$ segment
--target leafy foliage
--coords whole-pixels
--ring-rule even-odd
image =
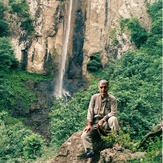
[[[7,9],[7,8],[2,1],[1,3],[0,1],[0,37],[7,36],[9,36],[9,24],[7,20],[6,21],[4,13]]]
[[[159,116],[161,105],[161,59],[156,56],[150,57],[145,53],[140,53],[128,52],[122,59],[113,65],[114,69],[110,68],[110,76],[112,88],[112,92],[117,95],[118,103],[118,109],[120,121],[126,126],[130,125],[132,134],[136,136],[144,134],[145,131],[149,129],[149,126],[152,126],[152,124],[159,123],[161,117]],[[147,117],[145,118],[141,117],[144,115]],[[152,110],[155,110],[153,115]],[[151,120],[151,116],[153,117]]]
[[[39,156],[41,156],[42,152],[42,146],[43,142],[42,138],[38,135],[36,134],[31,134],[33,135],[26,136],[23,140],[23,147],[24,145],[23,150],[23,154],[26,158],[35,159]]]
[[[134,42],[136,47],[139,48],[146,42],[147,38],[147,31],[142,27],[141,26],[137,19],[135,18],[131,18],[133,19],[123,19],[121,22],[121,27],[123,31],[124,27],[125,26],[129,27],[128,28],[131,32],[131,41],[133,41]]]
[[[152,23],[150,27],[150,33],[148,35],[148,39],[146,43],[146,46],[145,47],[148,52],[149,55],[159,54],[161,57],[162,53],[162,1],[160,0],[159,1],[155,3],[151,6],[149,6],[149,10],[148,11],[152,19]]]
[[[0,65],[0,105],[5,105],[5,99],[6,99],[9,92],[8,91],[9,88],[7,82],[7,74],[11,68],[13,68],[18,67],[18,63],[16,59],[15,60],[14,55],[12,47],[8,38],[2,37],[0,37],[0,58],[1,56]]]
[[[52,136],[52,144],[54,144],[59,147],[64,141],[68,139],[70,135],[82,129],[85,125],[86,121],[84,121],[86,114],[88,105],[92,90],[90,92],[86,92],[78,93],[75,94],[75,98],[72,98],[66,105],[65,102],[62,100],[60,100],[55,102],[51,112],[50,114],[51,122],[50,129]]]
[[[34,157],[30,157],[30,158],[35,159],[35,155],[41,154],[41,149],[43,146],[43,141],[41,137],[37,135],[32,133],[28,128],[24,126],[21,122],[14,118],[13,117],[11,122],[11,118],[8,114],[8,113],[3,111],[3,112],[0,113],[0,134],[1,138],[0,141],[0,162],[16,162],[20,159],[18,158],[22,158],[22,163],[23,161],[23,157],[25,157],[29,154]],[[10,118],[10,124],[8,121]],[[30,150],[30,153],[27,151]]]
[[[29,13],[29,10],[28,5],[26,1],[27,0],[9,0],[9,4],[11,5],[12,9],[12,11],[17,13],[21,20],[21,25],[22,29],[29,31],[27,32],[32,32],[34,30],[33,21]]]
[[[102,66],[100,57],[100,53],[95,53],[97,54],[92,54],[90,58],[90,60],[87,65],[87,68],[89,72],[95,72],[100,70],[101,68],[102,70]]]
[[[129,131],[125,133],[124,131],[120,129],[119,132],[119,134],[115,133],[116,132],[112,132],[107,136],[102,136],[102,139],[106,141],[107,141],[112,144],[112,145],[117,144],[123,148],[132,150],[133,152],[136,151],[136,147],[137,145],[136,141],[135,141],[132,139],[131,138]]]
[[[0,40],[0,58],[1,56],[0,65],[0,70],[3,71],[7,71],[12,68],[17,67],[18,67],[18,63],[14,56],[13,48],[12,48],[9,38],[3,37],[1,37]]]
[[[4,20],[0,20],[0,37],[7,36],[9,35],[9,27],[8,22]]]
[[[161,162],[162,160],[162,152],[161,154],[162,148],[162,139],[161,137],[157,137],[153,140],[150,139],[148,143],[149,145],[148,144],[148,149],[145,151],[147,152],[146,156],[146,160],[148,160],[145,162]]]

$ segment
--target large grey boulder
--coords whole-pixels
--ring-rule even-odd
[[[112,147],[114,146],[108,143],[107,143],[100,139],[100,137],[96,137],[96,143],[94,143],[94,146],[96,155],[94,163],[122,163],[133,159],[142,157],[144,154],[143,152],[139,152],[133,153],[129,150],[128,149],[118,148]],[[60,148],[55,157],[51,162],[52,163],[85,163],[87,162],[87,158],[83,157],[84,151],[85,153],[81,139],[82,130],[73,134]]]

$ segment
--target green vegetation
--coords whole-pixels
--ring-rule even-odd
[[[144,52],[142,48],[141,52],[129,52],[123,56],[121,60],[116,62],[112,65],[110,65],[109,70],[110,70],[111,90],[117,97],[118,103],[120,121],[123,121],[124,126],[131,126],[131,134],[136,137],[144,135],[152,124],[159,123],[161,119],[161,115],[159,114],[161,110],[161,57],[157,56],[160,54],[156,54],[153,56],[148,56],[148,53]],[[145,114],[146,118],[142,118]]]
[[[100,53],[95,53],[97,54],[92,54],[90,58],[90,60],[87,65],[87,69],[89,72],[93,72],[100,71],[102,68],[101,60],[100,55]]]
[[[1,56],[0,65],[0,78],[1,76],[0,81],[0,105],[1,107],[6,105],[6,99],[8,98],[9,88],[8,83],[7,85],[8,80],[7,79],[7,75],[9,72],[9,70],[14,68],[18,66],[18,63],[14,57],[14,54],[10,43],[8,38],[2,38],[4,37],[0,38],[0,58]]]
[[[0,133],[1,137],[0,144],[0,162],[24,162],[27,160],[31,159],[31,161],[41,156],[43,151],[45,147],[45,144],[43,140],[39,135],[35,134],[22,123],[22,119],[11,118],[11,114],[16,114],[18,113],[22,115],[29,110],[29,106],[36,98],[34,93],[27,88],[25,81],[30,80],[36,81],[49,80],[49,77],[44,76],[30,73],[23,71],[19,68],[18,61],[14,57],[14,53],[9,38],[1,37],[0,40],[0,58],[1,56],[0,65],[0,77],[1,75],[0,82]]]
[[[142,27],[141,26],[137,19],[135,18],[131,18],[133,19],[122,19],[121,24],[120,22],[121,26],[121,28],[123,31],[126,26],[130,31],[131,33],[131,41],[133,41],[134,42],[136,47],[139,48],[146,42],[147,38],[147,31]]]
[[[8,36],[10,32],[9,31],[9,24],[7,20],[6,21],[4,13],[7,9],[7,7],[3,4],[5,3],[0,2],[0,37],[7,36]]]
[[[1,148],[0,149],[0,162],[25,162],[26,158],[29,160],[30,159],[34,159],[37,157],[35,156],[41,155],[41,151],[44,145],[43,140],[40,136],[33,133],[26,127],[21,123],[21,121],[15,118],[11,118],[11,116],[9,116],[7,112],[2,111],[0,114],[0,137],[1,135],[0,144]]]
[[[116,143],[123,147],[123,148],[132,150],[134,153],[136,150],[136,146],[138,146],[137,142],[133,140],[132,139],[129,133],[127,132],[125,133],[122,129],[121,131],[120,129],[119,134],[118,136],[115,132],[110,133],[107,137],[102,136],[102,139],[107,141],[111,143],[112,145]]]
[[[33,31],[34,31],[33,21],[29,13],[29,10],[28,5],[26,0],[9,0],[9,4],[11,5],[11,10],[12,8],[11,12],[13,12],[17,13],[17,14],[21,20],[21,28],[29,32],[29,33]]]
[[[35,159],[39,156],[41,156],[42,152],[43,141],[41,137],[39,135],[35,134],[30,134],[32,135],[26,136],[24,137],[23,142],[24,147],[23,150],[23,155],[26,157],[24,158],[31,159]]]
[[[29,13],[29,9],[26,0],[9,0],[9,4],[11,7],[11,8],[6,6],[3,2],[0,2],[0,37],[6,36],[10,36],[11,32],[10,31],[10,23],[8,18],[5,14],[5,12],[17,13],[17,14],[21,21],[21,23],[20,27],[24,30],[25,30],[29,33],[33,32],[34,30],[33,21]]]
[[[118,43],[117,36],[117,34],[115,29],[112,29],[109,33],[109,37],[112,39],[113,43],[113,45],[118,45],[119,41]]]
[[[38,81],[49,80],[48,76],[39,75],[26,72],[20,69],[18,61],[15,58],[13,49],[11,45],[10,38],[6,37],[0,37],[0,95],[0,138],[1,136],[0,145],[0,162],[31,162],[37,158],[35,157],[40,157],[46,148],[43,138],[37,134],[35,134],[22,123],[23,119],[14,118],[10,116],[18,113],[22,115],[29,110],[31,104],[36,98],[34,92],[31,90],[29,90],[25,83],[28,80]]]

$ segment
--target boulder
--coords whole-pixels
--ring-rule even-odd
[[[95,155],[96,155],[94,163],[113,163],[111,162],[118,163],[122,163],[133,159],[142,157],[144,154],[145,153],[141,152],[132,153],[130,150],[121,148],[116,148],[111,144],[102,140],[100,137],[96,136],[95,135],[96,140],[95,138],[96,143],[94,143]],[[87,158],[86,158],[84,153],[85,153],[81,139],[82,130],[78,132],[74,133],[60,148],[55,157],[50,163],[87,163]]]
[[[81,159],[77,156],[80,156],[83,152],[84,154],[84,150],[80,136],[81,136],[82,132],[76,132],[78,133],[74,133],[61,147],[56,155],[56,156],[52,161],[51,163],[85,163],[85,160],[79,160]]]

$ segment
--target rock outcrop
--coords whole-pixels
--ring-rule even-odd
[[[101,54],[103,65],[105,65],[108,61],[109,60],[113,58],[120,58],[123,52],[127,51],[134,48],[134,46],[132,42],[130,42],[130,37],[128,32],[128,34],[121,31],[120,26],[120,21],[124,18],[130,18],[134,17],[138,19],[141,25],[149,31],[150,19],[147,13],[146,2],[143,0],[130,1],[126,0],[108,0],[110,1],[102,0],[92,0],[87,2],[87,7],[86,9],[87,13],[86,17],[86,21],[85,40],[83,49],[84,53],[83,72],[86,76],[87,72],[87,64],[90,58],[90,55],[94,53],[101,52]],[[119,43],[116,45],[114,45],[114,40],[115,40]]]
[[[150,19],[147,12],[146,3],[152,3],[156,0],[138,0],[134,1],[122,0],[92,0],[88,1],[84,0],[77,0],[73,2],[71,17],[71,27],[68,45],[68,54],[65,75],[67,79],[76,80],[79,82],[82,77],[87,75],[87,64],[92,54],[95,53],[100,52],[103,65],[113,58],[120,58],[123,52],[124,52],[135,47],[130,41],[129,33],[125,33],[120,30],[120,20],[123,18],[129,18],[133,17],[137,18],[142,26],[148,31],[150,23]],[[30,14],[34,21],[35,30],[32,35],[28,36],[27,35],[26,31],[21,31],[19,18],[16,15],[12,16],[14,27],[13,25],[13,30],[15,33],[12,38],[15,49],[15,54],[19,61],[23,63],[25,68],[29,71],[39,73],[45,73],[49,70],[56,77],[58,71],[61,58],[66,27],[67,15],[68,15],[69,1],[47,0],[27,0],[29,7]],[[117,45],[113,44],[116,39]]]
[[[80,137],[82,132],[77,132],[72,135],[61,147],[53,160],[47,162],[54,163],[85,163],[87,162],[87,158],[83,157],[81,157],[84,152],[84,150],[81,139]],[[95,163],[113,163],[111,162],[118,163],[122,163],[127,161],[132,160],[136,158],[140,158],[144,156],[144,152],[140,152],[132,153],[130,150],[121,148],[115,148],[105,142],[99,142],[101,140],[98,140],[98,143],[97,143],[95,148],[97,149],[95,153],[99,156],[96,157]],[[99,151],[99,155],[98,153]]]

